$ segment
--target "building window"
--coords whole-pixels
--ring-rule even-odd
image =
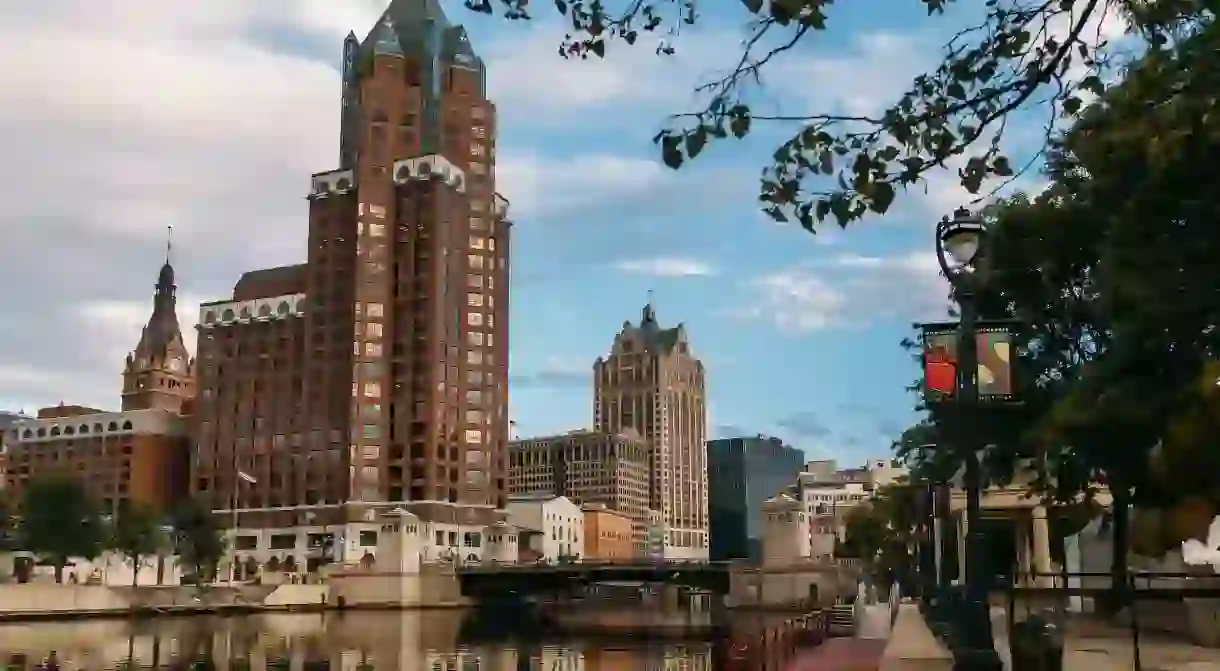
[[[381,387],[379,382],[369,382],[364,384],[364,396],[372,398],[379,398],[381,395]]]
[[[480,217],[473,217],[469,220],[471,229],[476,230],[482,231],[487,229],[487,225],[485,220]]]
[[[485,164],[478,162],[473,162],[469,164],[470,171],[477,175],[484,175],[487,169]]]
[[[467,286],[470,288],[482,288],[484,283],[483,280],[484,275],[474,274],[467,274]]]
[[[466,335],[467,337],[467,343],[473,346],[482,346],[484,342],[484,333],[477,331],[468,331]]]
[[[373,322],[366,323],[366,335],[373,337],[381,337],[383,333],[383,328],[381,323]]]
[[[482,294],[476,293],[468,293],[467,300],[467,305],[470,307],[481,307],[484,303],[484,298]]]
[[[486,138],[486,126],[477,125],[472,127],[472,133],[475,138],[483,139]]]
[[[477,249],[481,250],[485,248],[486,241],[483,237],[475,236],[469,236],[469,247],[473,249]]]
[[[466,373],[466,381],[468,385],[477,385],[482,383],[483,379],[483,375],[482,371],[474,370],[468,370]]]
[[[368,342],[364,346],[364,352],[367,357],[380,357],[383,351],[381,343]]]
[[[478,410],[467,410],[465,413],[465,422],[471,424],[478,424],[482,423],[483,417],[482,411]]]
[[[476,199],[472,199],[470,202],[470,209],[475,212],[481,212],[485,211],[485,205],[484,201]]]
[[[487,242],[487,249],[490,251],[495,251],[495,239],[493,238],[489,238]]]
[[[384,308],[382,303],[368,303],[366,307],[366,315],[370,317],[382,317],[384,314]]]
[[[371,237],[385,237],[385,224],[371,223],[368,226],[368,235]]]
[[[481,442],[482,436],[481,431],[477,429],[467,429],[464,433],[465,442],[469,444],[477,444]]]
[[[473,326],[482,326],[484,322],[483,321],[483,314],[478,312],[472,312],[467,314],[467,324]]]
[[[477,365],[482,363],[483,359],[483,354],[481,350],[469,350],[467,353],[467,362],[470,364]]]
[[[465,401],[469,404],[482,404],[482,392],[479,390],[468,390],[465,394]]]
[[[362,436],[367,439],[373,439],[380,438],[380,426],[376,424],[364,424],[362,430]]]
[[[468,257],[468,263],[470,268],[480,270],[484,268],[484,257],[476,254],[470,254]]]
[[[488,280],[487,285],[488,289],[495,289],[494,276],[488,276]]]
[[[470,152],[472,156],[479,157],[485,156],[486,152],[486,148],[482,143],[472,142],[470,148]]]

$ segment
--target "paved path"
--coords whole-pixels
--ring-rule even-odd
[[[1065,642],[1064,669],[1071,671],[1129,671],[1134,668],[1132,642],[1128,631],[1119,628],[1096,624],[1075,631],[1070,625]],[[1142,671],[1220,671],[1220,649],[1198,647],[1178,638],[1145,631],[1141,636],[1140,650]],[[1012,668],[1002,610],[998,619],[993,609],[993,627],[996,637],[996,647],[1008,670]]]
[[[799,651],[796,658],[786,667],[785,671],[876,671],[885,647],[885,641],[844,638],[830,638],[820,646]]]

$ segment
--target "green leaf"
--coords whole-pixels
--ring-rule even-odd
[[[1062,107],[1064,115],[1074,115],[1078,113],[1082,106],[1082,101],[1078,98],[1074,96],[1066,98],[1062,101]]]
[[[692,159],[698,156],[705,146],[708,138],[708,131],[706,126],[701,126],[686,134],[685,138],[686,154]]]
[[[677,169],[684,163],[684,157],[681,151],[680,147],[682,140],[681,136],[671,135],[667,135],[661,138],[662,160],[665,165],[672,169]]]
[[[760,12],[763,6],[763,0],[742,0],[742,3],[749,12],[753,14],[756,14]]]
[[[998,156],[993,160],[992,172],[998,176],[1003,177],[1008,177],[1013,176],[1014,172],[1007,157],[1003,156]]]
[[[747,135],[750,129],[751,118],[747,112],[733,116],[730,122],[730,130],[735,137],[739,139]]]
[[[886,182],[877,182],[872,185],[872,192],[869,207],[874,213],[883,214],[889,209],[895,198],[895,190],[893,186]]]

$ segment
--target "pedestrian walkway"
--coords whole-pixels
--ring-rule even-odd
[[[1083,631],[1069,625],[1065,639],[1064,668],[1071,671],[1129,671],[1134,668],[1132,639],[1128,630],[1096,624]],[[1142,668],[1146,671],[1220,671],[1220,649],[1199,647],[1175,637],[1148,632],[1141,634],[1140,650]],[[1002,609],[993,609],[993,622],[997,649],[1007,669],[1012,669],[1010,653],[1004,625],[1004,615]],[[1001,610],[997,619],[996,610]]]
[[[870,640],[845,637],[829,639],[819,646],[798,651],[794,660],[786,667],[784,671],[877,671],[886,643],[882,640]]]

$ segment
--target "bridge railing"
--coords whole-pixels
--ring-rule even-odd
[[[781,671],[790,667],[799,650],[820,645],[829,637],[829,620],[826,611],[818,611],[787,620],[780,624],[762,631],[732,637],[723,653],[723,663],[714,667],[730,671]]]

